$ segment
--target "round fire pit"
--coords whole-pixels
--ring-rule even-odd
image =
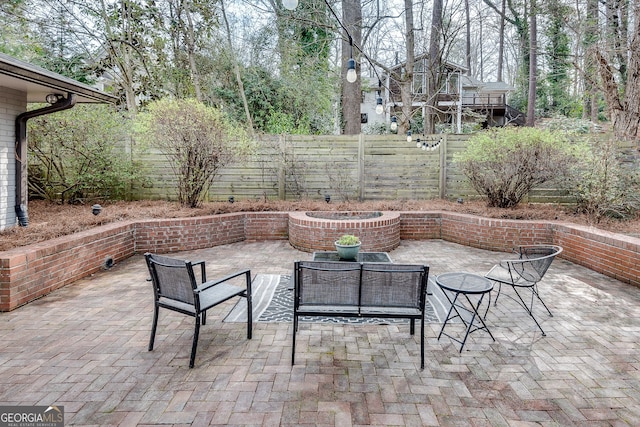
[[[299,250],[307,252],[322,251],[331,251],[335,250],[334,242],[345,234],[352,234],[358,236],[362,242],[361,251],[374,252],[387,252],[392,250],[400,244],[400,214],[396,212],[347,212],[325,211],[314,211],[310,212],[289,212],[289,241],[292,246]]]

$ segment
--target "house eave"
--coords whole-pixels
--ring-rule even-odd
[[[27,93],[27,102],[34,103],[38,102],[43,103],[47,94],[54,93],[65,95],[69,93],[75,94],[78,103],[116,103],[119,98],[64,76],[0,53],[0,87],[5,87]]]

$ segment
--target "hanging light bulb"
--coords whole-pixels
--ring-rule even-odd
[[[416,142],[416,147],[419,148],[422,146],[422,143],[420,138],[418,138]]]
[[[357,80],[356,67],[355,59],[351,58],[348,61],[347,66],[347,70],[346,79],[349,83],[353,83]]]
[[[391,117],[390,129],[392,132],[396,132],[397,130],[398,125],[397,124],[397,120],[396,116],[392,116],[394,117]]]
[[[411,130],[408,130],[407,132],[407,136],[406,139],[408,143],[412,142],[412,134]]]
[[[376,102],[376,110],[375,108],[376,114],[381,115],[384,111],[384,109],[382,99],[380,96],[380,95],[378,91],[378,96]]]
[[[380,78],[378,81],[378,87],[376,103],[376,112],[379,116],[380,115],[384,112],[384,109],[381,95],[382,85]]]
[[[428,149],[428,145],[425,141],[422,145],[421,149],[424,151],[426,151]]]
[[[282,3],[283,7],[288,10],[294,10],[297,8],[298,4],[298,0],[283,0]]]

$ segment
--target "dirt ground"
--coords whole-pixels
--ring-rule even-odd
[[[555,220],[585,225],[593,225],[604,230],[633,235],[640,236],[640,219],[623,221],[613,220],[602,221],[598,224],[591,224],[586,216],[577,214],[569,208],[554,205],[540,204],[523,204],[513,209],[488,208],[483,200],[460,203],[441,200],[409,201],[347,202],[305,201],[241,201],[233,203],[225,202],[206,203],[201,208],[193,209],[181,207],[178,203],[162,201],[140,201],[104,203],[100,215],[93,215],[91,205],[62,205],[41,201],[30,201],[28,208],[29,223],[27,227],[16,227],[0,232],[0,251],[6,250],[70,234],[113,222],[137,219],[190,217],[242,211],[319,211],[323,210],[344,211],[427,211],[440,210],[460,212],[495,218]]]

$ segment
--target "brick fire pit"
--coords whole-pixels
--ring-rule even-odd
[[[334,242],[344,234],[352,234],[358,236],[362,243],[361,250],[373,252],[387,252],[392,250],[400,244],[400,214],[396,212],[343,212],[328,211],[324,212],[289,212],[289,241],[292,246],[299,250],[307,252],[335,250]]]

